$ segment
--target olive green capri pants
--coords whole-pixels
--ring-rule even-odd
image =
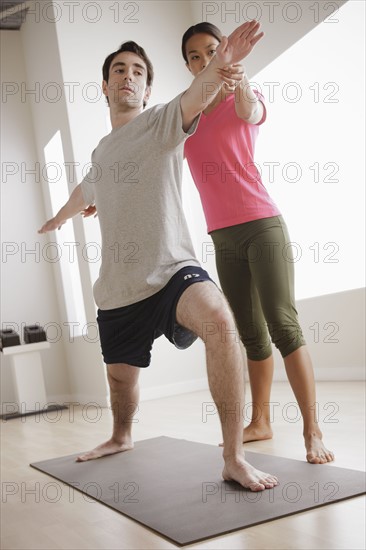
[[[234,314],[240,336],[250,360],[264,360],[272,354],[271,339],[284,358],[305,343],[298,320],[294,296],[294,264],[291,244],[285,222],[281,215],[275,217],[260,219],[210,232],[215,248],[217,269],[222,289]]]

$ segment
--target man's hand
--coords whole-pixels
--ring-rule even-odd
[[[65,205],[61,208],[54,218],[47,221],[38,231],[38,233],[45,233],[56,229],[60,229],[61,227],[66,221],[85,209],[87,205],[84,200],[80,183],[73,191],[69,199]]]
[[[98,214],[97,215],[97,210],[95,205],[90,205],[81,212],[82,216],[86,218],[92,216],[93,214],[95,219],[96,218]]]
[[[39,234],[47,233],[47,232],[56,230],[57,229],[61,229],[61,227],[65,222],[67,220],[61,221],[59,220],[57,216],[55,216],[55,217],[47,221],[38,231]]]
[[[257,42],[264,36],[264,32],[258,33],[260,23],[254,20],[245,23],[239,27],[228,37],[223,37],[219,46],[217,47],[215,57],[219,67],[224,68],[225,66],[234,65],[249,55]]]

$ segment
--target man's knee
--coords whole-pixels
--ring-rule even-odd
[[[125,364],[107,364],[107,374],[109,385],[112,390],[120,390],[124,388],[132,387],[138,383],[140,369],[134,366]]]
[[[192,285],[183,293],[177,307],[177,319],[178,323],[187,328],[199,336],[205,343],[209,342],[213,342],[218,340],[224,342],[237,333],[234,318],[230,308],[222,293],[212,282],[205,282]]]
[[[220,303],[207,309],[204,320],[202,320],[201,332],[200,336],[206,344],[215,343],[227,343],[235,341],[239,342],[240,338],[237,330],[232,312],[224,299]]]

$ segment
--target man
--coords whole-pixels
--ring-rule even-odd
[[[100,275],[94,286],[94,295],[98,308],[98,322],[103,356],[106,364],[114,422],[112,438],[77,459],[84,461],[132,449],[131,422],[131,403],[136,411],[139,395],[138,380],[140,367],[148,367],[153,340],[163,334],[180,349],[187,348],[198,336],[205,342],[210,390],[219,412],[223,435],[224,480],[234,480],[253,491],[259,491],[277,485],[277,478],[257,470],[245,461],[242,445],[242,414],[244,403],[242,354],[232,314],[222,294],[196,260],[181,205],[181,179],[184,141],[195,129],[200,114],[210,102],[222,82],[219,70],[237,62],[247,55],[261,36],[256,22],[247,22],[223,39],[214,59],[195,79],[189,89],[165,105],[158,105],[144,112],[150,93],[153,76],[152,66],[143,49],[133,42],[124,43],[120,49],[107,57],[103,69],[103,91],[109,102],[112,132],[102,139],[92,156],[94,168],[74,190],[65,206],[38,231],[42,233],[60,228],[65,221],[95,202],[98,212],[102,236],[102,261]],[[216,89],[210,96],[205,92],[208,86]]]

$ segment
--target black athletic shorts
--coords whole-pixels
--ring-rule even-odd
[[[212,281],[207,272],[200,267],[190,266],[181,269],[171,278],[165,287],[151,297],[127,306],[109,310],[98,310],[98,327],[103,357],[105,364],[124,363],[139,367],[148,367],[151,359],[151,351],[154,340],[164,334],[168,340],[174,344],[178,349],[186,349],[197,339],[197,335],[177,323],[176,318],[176,306],[181,295],[187,287],[196,282]]]

